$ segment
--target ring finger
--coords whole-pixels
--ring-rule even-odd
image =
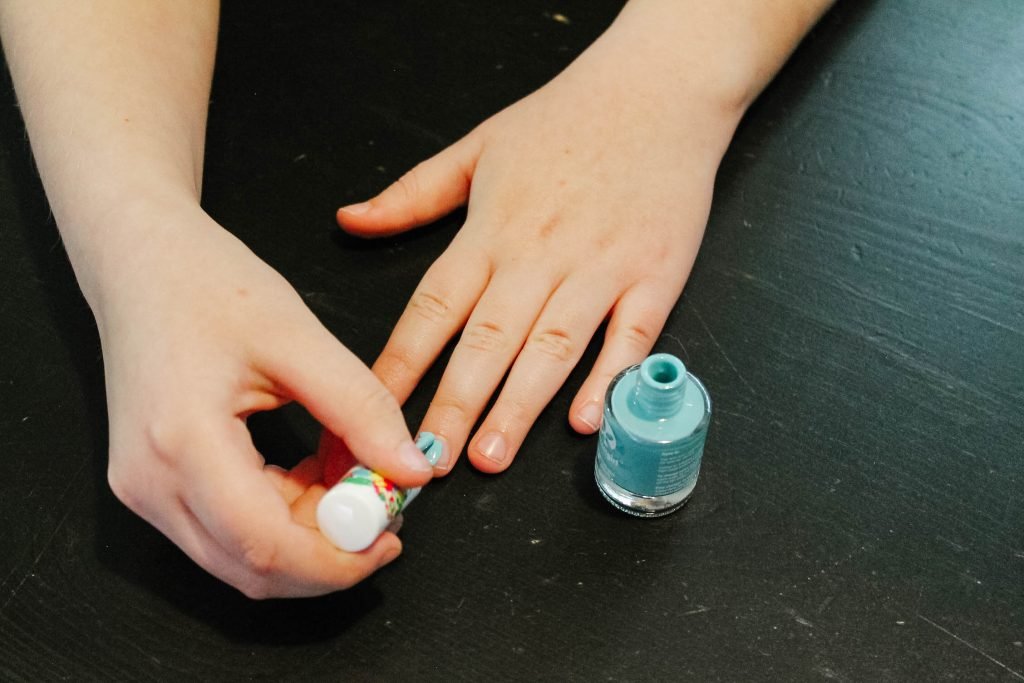
[[[580,278],[565,282],[552,296],[530,333],[493,408],[482,424],[468,451],[468,456],[477,468],[489,472],[499,472],[508,467],[537,417],[553,397],[578,362],[587,345],[614,302],[618,292],[611,277],[600,283]]]
[[[507,270],[496,272],[469,319],[442,378],[439,388],[423,421],[422,429],[445,437],[450,447],[448,461],[437,465],[444,472],[452,467],[471,429],[522,347],[528,333],[555,286],[554,278],[539,278],[537,274]]]

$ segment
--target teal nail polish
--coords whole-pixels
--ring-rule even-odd
[[[696,485],[711,414],[711,398],[699,379],[687,371],[682,361],[670,354],[656,354],[615,376],[607,391],[595,465],[595,477],[600,491],[611,504],[629,514],[648,517],[665,515],[679,508],[688,500]]]
[[[443,450],[443,442],[430,432],[423,432],[418,435],[416,442],[416,446],[424,454],[431,465],[436,465],[441,457]]]

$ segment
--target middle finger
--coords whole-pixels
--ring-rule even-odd
[[[469,319],[445,371],[435,396],[424,418],[421,429],[443,436],[450,445],[448,463],[438,463],[438,469],[443,471],[451,468],[461,451],[471,429],[522,347],[528,333],[557,283],[554,278],[541,276],[534,272],[517,269],[507,269],[496,272]]]
[[[570,277],[549,299],[512,368],[496,402],[467,451],[470,459],[479,470],[498,473],[508,467],[537,417],[554,396],[578,362],[589,342],[614,302],[618,291],[614,278]]]

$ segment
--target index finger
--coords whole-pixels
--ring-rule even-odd
[[[277,338],[263,352],[260,367],[276,384],[281,393],[298,401],[328,430],[344,440],[361,462],[403,486],[419,486],[429,480],[433,470],[411,438],[398,401],[372,372],[315,319],[310,311],[303,313],[310,324],[304,328],[296,326],[293,334]]]

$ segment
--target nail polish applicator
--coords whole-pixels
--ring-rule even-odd
[[[370,546],[377,538],[420,492],[421,487],[402,489],[381,475],[358,464],[350,470],[341,481],[327,492],[318,504],[316,518],[321,531],[336,547],[349,552],[358,552]],[[442,453],[442,444],[431,432],[422,432],[415,443],[432,465],[436,464]]]

